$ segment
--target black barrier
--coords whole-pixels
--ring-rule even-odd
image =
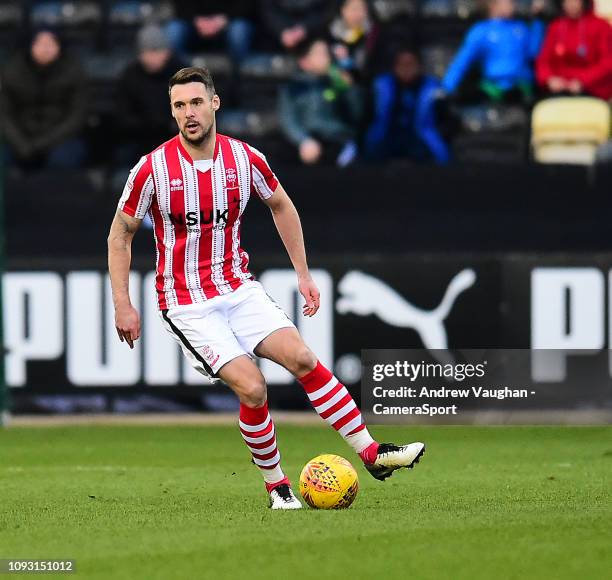
[[[351,390],[358,399],[362,349],[511,349],[540,348],[569,352],[587,349],[596,352],[609,348],[609,281],[612,256],[499,254],[495,255],[432,255],[313,257],[312,272],[322,292],[322,308],[316,317],[307,320],[298,315],[301,303],[296,293],[295,275],[283,257],[260,259],[256,264],[258,277],[277,302],[295,319],[308,344]],[[19,264],[5,276],[5,328],[7,381],[11,389],[16,410],[103,410],[126,411],[149,410],[231,409],[236,403],[222,386],[203,386],[203,378],[190,369],[158,320],[151,270],[137,270],[132,275],[132,298],[143,317],[143,336],[134,352],[119,343],[115,335],[110,290],[101,262],[78,265],[47,261],[43,264]],[[271,387],[271,404],[283,408],[303,408],[308,402],[289,374],[266,360],[261,365]],[[549,380],[558,380],[579,367],[580,355],[558,355],[548,368]]]
[[[444,167],[397,164],[381,166],[356,166],[341,172],[335,167],[285,167],[271,164],[300,211],[309,252],[320,254],[383,252],[398,254],[409,251],[556,251],[612,250],[609,228],[611,204],[612,167],[602,166],[588,174],[584,167],[535,165],[506,166],[458,164]],[[19,258],[44,256],[97,257],[104,251],[106,237],[127,172],[114,183],[95,172],[42,173],[27,175],[9,175],[6,188],[7,244],[10,265]],[[243,242],[250,255],[282,251],[267,207],[255,198],[249,202],[243,224]],[[154,250],[151,233],[142,231],[135,238],[134,251],[149,258]]]

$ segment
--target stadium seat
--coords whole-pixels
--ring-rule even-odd
[[[426,0],[422,2],[421,11],[421,16],[425,18],[470,18],[475,14],[478,7],[476,0]]]
[[[494,105],[482,105],[468,106],[461,108],[460,113],[464,130],[474,133],[486,131],[498,132],[518,128],[526,128],[528,120],[523,108],[519,106],[501,105]]]
[[[424,47],[422,50],[422,56],[423,66],[426,73],[442,79],[457,50],[456,46],[440,45],[430,45]]]
[[[286,55],[261,53],[248,56],[242,64],[240,70],[241,77],[240,90],[240,102],[248,104],[249,108],[262,111],[276,110],[279,85],[289,78],[296,70],[295,58]]]
[[[134,57],[134,54],[130,51],[115,51],[111,52],[98,53],[85,55],[82,60],[88,78],[94,82],[113,82],[117,80],[123,70]]]
[[[106,36],[106,43],[110,49],[134,47],[137,30],[147,23],[154,22],[164,23],[173,17],[174,13],[173,3],[168,1],[145,2],[132,0],[113,1],[108,8],[108,28]]]
[[[421,10],[421,16],[424,18],[449,18],[453,16],[453,0],[426,0],[422,3]]]
[[[99,2],[87,1],[76,2],[60,1],[43,1],[34,3],[30,13],[30,23],[32,27],[49,26],[56,28],[61,33],[64,43],[70,47],[78,48],[80,50],[93,50],[97,45],[99,39],[98,35],[102,21],[102,8]]]
[[[88,126],[100,132],[109,128],[104,121],[111,119],[120,103],[117,99],[116,90],[116,82],[122,71],[134,57],[132,52],[114,51],[110,53],[105,52],[83,55],[82,61],[88,78],[89,98],[89,107]]]
[[[417,13],[417,0],[374,0],[372,3],[372,8],[375,15],[382,23],[386,23],[401,17],[414,17]]]
[[[460,43],[476,15],[478,6],[474,0],[423,0],[420,10],[421,22],[421,37],[424,44],[433,44],[437,43],[456,44]]]
[[[550,99],[541,102],[534,108],[532,118],[532,146],[535,160],[541,163],[552,163],[590,165],[595,162],[597,148],[610,137],[610,109],[608,104],[601,100],[589,97],[563,97]]]
[[[295,72],[296,68],[295,58],[279,54],[259,54],[253,55],[246,58],[241,67],[241,75],[245,77],[279,79],[285,79],[291,76]]]
[[[519,133],[484,133],[466,134],[458,136],[453,142],[453,159],[457,164],[484,165],[512,165],[519,166],[525,163],[527,155],[526,137]]]
[[[100,4],[92,1],[72,2],[49,1],[35,3],[31,10],[30,20],[34,26],[47,25],[65,27],[75,27],[86,26],[92,24],[97,24],[101,21],[102,11]]]
[[[456,6],[455,11],[458,17],[465,19],[468,18],[472,18],[476,16],[478,12],[479,8],[478,2],[475,0],[456,0]]]
[[[220,53],[208,53],[204,54],[200,54],[194,55],[191,62],[192,66],[205,67],[209,69],[214,76],[222,75],[229,76],[232,70],[232,63],[230,58],[226,54]]]
[[[260,138],[276,134],[279,129],[278,117],[275,110],[261,111],[252,111],[223,109],[218,112],[218,125],[221,132],[247,140],[255,138]]]
[[[22,6],[10,1],[0,2],[0,27],[11,26],[17,26],[21,24],[24,13]]]
[[[16,3],[4,1],[0,3],[0,58],[4,58],[15,46],[18,34],[22,26],[24,17],[24,12],[23,7]]]
[[[602,18],[606,19],[612,23],[612,0],[595,0],[595,10],[596,14]]]
[[[169,20],[174,15],[173,3],[169,1],[163,1],[151,2],[131,0],[125,0],[112,3],[109,10],[109,21],[111,25],[128,26],[139,27],[146,23],[151,21],[162,22]]]
[[[520,106],[500,105],[479,105],[459,108],[455,111],[461,119],[462,132],[453,142],[454,155],[457,161],[473,163],[508,163],[519,164],[525,162],[527,154],[528,115]]]

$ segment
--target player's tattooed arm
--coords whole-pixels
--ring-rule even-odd
[[[112,222],[108,239],[108,266],[110,275],[115,313],[115,323],[117,332],[121,341],[126,341],[132,349],[134,342],[140,335],[140,321],[138,313],[131,303],[129,293],[129,276],[131,261],[131,246],[133,238],[140,225],[142,220],[133,217],[118,209]]]
[[[279,184],[273,194],[268,198],[263,200],[270,209],[277,229],[289,256],[298,277],[298,288],[305,300],[302,313],[306,316],[313,316],[319,308],[320,302],[320,293],[310,274],[307,263],[302,227],[299,215],[293,203],[283,187]]]

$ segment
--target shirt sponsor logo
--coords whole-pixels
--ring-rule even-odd
[[[229,209],[222,210],[218,209],[217,210],[209,209],[211,210],[190,211],[185,214],[181,213],[170,213],[169,218],[173,225],[177,226],[194,226],[200,224],[210,224],[214,222],[215,225],[222,224],[224,228],[228,221],[228,215]]]

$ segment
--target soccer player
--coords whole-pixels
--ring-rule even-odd
[[[292,322],[248,271],[249,256],[240,246],[241,217],[252,193],[267,205],[296,272],[299,291],[304,299],[303,316],[314,316],[319,308],[319,292],[308,270],[300,220],[294,205],[259,151],[245,143],[217,133],[215,115],[221,104],[208,70],[192,67],[179,70],[169,81],[170,108],[179,130],[178,135],[140,159],[128,177],[108,238],[108,254],[117,333],[131,348],[140,335],[139,314],[131,304],[128,289],[132,239],[146,214],[152,219],[156,250],[156,287],[161,321],[194,367],[201,373],[226,382],[240,400],[239,429],[264,480],[272,509],[297,509],[302,507],[281,467],[274,425],[268,411],[265,379],[252,359],[254,355],[272,360],[287,369],[299,380],[318,414],[330,424],[359,455],[369,473],[382,481],[399,468],[413,466],[424,452],[425,446],[419,442],[401,446],[376,442],[369,433],[360,412],[348,391],[306,345]]]

